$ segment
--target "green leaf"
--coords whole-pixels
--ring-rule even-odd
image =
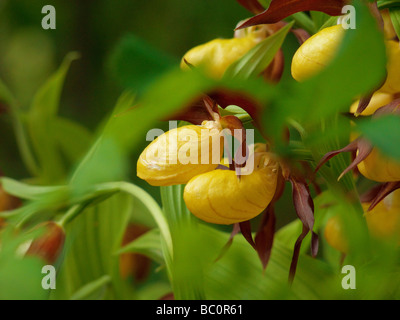
[[[56,72],[39,90],[35,96],[28,116],[28,125],[30,136],[38,161],[41,172],[40,175],[45,183],[52,183],[61,181],[65,176],[65,170],[61,156],[57,149],[57,144],[52,129],[54,129],[52,123],[58,111],[58,107],[62,88],[66,75],[72,61],[78,58],[76,53],[70,53],[65,59],[61,66]]]
[[[316,32],[318,30],[329,20],[330,16],[322,12],[316,11],[310,11],[311,17],[315,25],[316,29],[315,28]]]
[[[262,41],[253,48],[240,59],[229,66],[224,75],[225,78],[231,78],[236,77],[242,79],[246,79],[257,76],[265,70],[272,61],[283,43],[291,27],[293,26],[294,22],[292,22],[272,35]]]
[[[322,29],[336,25],[337,25],[337,23],[338,17],[332,16],[333,17],[329,17],[321,27],[320,27],[318,31],[322,30]]]
[[[54,137],[63,155],[69,160],[69,164],[75,164],[79,160],[81,160],[82,156],[86,153],[93,141],[93,136],[91,132],[87,129],[81,125],[76,122],[63,118],[58,117],[53,120],[51,131],[54,132]]]
[[[6,104],[9,109],[13,122],[13,127],[15,134],[18,147],[23,161],[28,169],[32,175],[39,175],[39,168],[33,153],[32,147],[29,141],[26,127],[20,110],[18,104],[16,100],[12,94],[2,81],[0,79],[0,100]]]
[[[53,193],[65,190],[68,188],[64,186],[56,186],[52,187],[44,186],[36,186],[28,184],[12,179],[5,177],[0,178],[0,183],[6,192],[19,198],[23,199],[32,200],[36,200],[48,195],[49,193]]]
[[[89,283],[81,288],[71,296],[70,300],[92,300],[96,299],[97,300],[101,298],[103,296],[107,285],[111,282],[111,278],[107,275],[100,278]]]
[[[292,255],[292,251],[281,244],[278,240],[274,241],[271,257],[267,268],[264,273],[256,253],[242,237],[236,236],[231,247],[221,259],[208,265],[206,269],[206,291],[207,299],[215,300],[253,300],[276,299],[313,299],[326,298],[331,294],[328,289],[335,276],[329,266],[322,262],[304,255],[300,256],[296,277],[291,289],[287,281]],[[229,234],[215,230],[207,226],[202,226],[201,231],[204,237],[208,239],[207,245],[208,259],[214,259],[218,256],[218,252],[224,245],[229,238]]]
[[[98,194],[102,194],[119,192],[107,200],[92,206],[88,207],[77,216],[72,214],[73,220],[65,220],[69,242],[66,245],[66,259],[61,274],[63,290],[58,290],[54,294],[54,298],[64,297],[68,298],[83,286],[105,275],[111,276],[112,280],[109,289],[106,294],[106,298],[120,298],[134,294],[121,279],[119,273],[119,256],[115,254],[120,248],[124,232],[131,215],[135,215],[137,208],[134,200],[140,201],[153,217],[160,233],[158,248],[162,248],[162,255],[167,267],[167,271],[171,268],[172,256],[172,242],[169,229],[162,212],[155,200],[143,190],[136,186],[125,182],[116,182],[93,186],[85,191],[86,195],[79,194],[83,189],[75,190],[76,199],[96,198]]]
[[[119,255],[125,253],[131,253],[129,252],[139,253],[147,256],[151,259],[155,261],[160,264],[164,264],[164,260],[162,252],[160,236],[160,231],[157,229],[153,229],[123,247],[115,253]]]
[[[301,28],[305,30],[312,35],[312,34],[316,33],[317,29],[316,28],[317,26],[315,22],[304,12],[297,12],[291,16],[295,21],[297,25]]]
[[[16,253],[18,248],[29,239],[32,239],[31,235],[28,238],[26,234],[17,234],[13,228],[9,227],[0,233],[1,250],[0,251],[0,300],[39,300],[46,299],[48,295],[48,291],[44,290],[41,285],[44,274],[42,274],[42,268],[44,264],[41,260],[36,257],[27,257],[23,258]]]
[[[184,202],[183,197],[184,185],[172,185],[174,186],[160,187],[161,193],[163,209],[166,219],[170,227],[172,239],[173,251],[171,270],[171,283],[174,293],[174,298],[178,300],[197,299],[205,299],[204,289],[203,272],[202,266],[204,266],[203,259],[205,254],[201,251],[205,248],[200,244],[206,244],[205,240],[199,233],[197,220],[189,211]]]
[[[357,127],[366,138],[373,143],[373,145],[382,151],[386,155],[395,159],[400,160],[400,117],[393,115],[389,115],[376,118],[370,121],[358,121]]]
[[[111,138],[102,132],[98,139],[87,152],[74,171],[70,181],[73,185],[80,186],[91,185],[97,183],[119,180],[125,178],[127,170],[127,162],[126,155],[120,147],[117,140]],[[128,92],[121,95],[116,104],[113,115],[116,115],[120,112],[125,111],[133,105],[135,99],[133,94]],[[115,117],[112,116],[109,122],[113,121]],[[109,130],[107,127],[101,131]],[[124,117],[123,113],[118,117]]]
[[[391,8],[396,7],[400,7],[400,3],[396,0],[378,0],[377,2],[379,10],[380,9]]]
[[[398,7],[394,7],[389,9],[390,15],[391,20],[396,33],[399,38],[400,38],[400,4]]]
[[[83,212],[72,221],[65,226],[67,237],[65,245],[65,259],[58,274],[57,290],[53,292],[52,298],[61,299],[71,299],[88,292],[92,289],[103,286],[106,282],[110,283],[104,295],[105,298],[119,299],[125,294],[129,296],[133,294],[122,280],[119,274],[119,258],[113,254],[120,246],[130,215],[133,211],[131,197],[125,194],[115,194],[114,196],[94,206],[87,207]]]
[[[143,40],[133,35],[127,35],[118,43],[111,57],[111,68],[115,76],[125,88],[128,88],[136,91],[141,91],[158,76],[170,69],[175,63],[174,59],[159,51],[148,44]]]

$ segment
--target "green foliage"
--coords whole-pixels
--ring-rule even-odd
[[[111,69],[114,71],[116,79],[120,80],[124,87],[137,91],[141,91],[158,76],[166,71],[176,64],[176,61],[172,58],[164,54],[147,44],[141,39],[132,35],[124,37],[117,46],[111,58]]]
[[[399,117],[393,116],[385,116],[374,119],[369,122],[364,122],[366,121],[359,122],[357,126],[364,136],[376,146],[384,153],[390,157],[396,159],[400,159],[400,149],[393,146],[400,146],[400,121]]]
[[[258,44],[240,59],[229,66],[224,75],[227,78],[236,78],[247,79],[258,76],[261,73],[267,68],[274,58],[277,52],[281,47],[285,38],[293,24],[292,22],[274,34],[266,38]]]
[[[186,72],[179,70],[174,60],[133,36],[126,36],[115,48],[110,64],[114,74],[127,90],[121,95],[114,108],[98,128],[96,136],[80,124],[59,115],[60,94],[69,68],[76,55],[68,55],[60,67],[38,91],[29,109],[23,112],[7,87],[0,81],[0,101],[7,104],[10,108],[19,149],[32,178],[28,182],[1,177],[1,184],[5,191],[23,200],[23,206],[12,211],[1,212],[0,217],[6,217],[11,226],[1,233],[0,268],[0,298],[41,299],[49,298],[40,286],[42,261],[36,258],[16,258],[17,248],[28,239],[27,235],[32,226],[47,220],[57,221],[65,230],[67,236],[62,257],[58,261],[57,290],[51,292],[50,299],[157,299],[172,290],[176,299],[355,299],[398,298],[399,270],[397,262],[398,248],[392,244],[369,238],[353,177],[347,175],[338,183],[337,177],[349,163],[349,158],[341,154],[319,172],[327,190],[315,198],[315,229],[322,232],[329,216],[340,215],[347,226],[344,231],[349,241],[350,253],[346,261],[359,269],[358,292],[346,292],[341,289],[338,254],[322,240],[322,252],[315,260],[308,256],[309,237],[304,240],[295,281],[291,287],[286,284],[294,245],[302,227],[300,221],[293,221],[277,231],[268,268],[264,272],[257,255],[245,240],[236,235],[231,247],[217,260],[229,237],[229,232],[201,222],[190,213],[182,199],[183,185],[161,187],[161,205],[147,192],[130,181],[133,164],[131,154],[139,151],[147,131],[163,120],[167,120],[204,94],[219,89],[239,91],[253,98],[261,107],[258,119],[266,135],[274,142],[274,153],[307,161],[313,168],[325,152],[340,148],[347,143],[351,123],[339,113],[345,112],[356,97],[366,94],[378,85],[384,76],[386,58],[383,37],[366,6],[357,2],[357,29],[348,31],[335,58],[325,70],[301,84],[285,77],[276,87],[257,77],[270,63],[278,50],[289,41],[288,32],[294,23],[313,33],[332,22],[328,16],[318,12],[296,14],[288,19],[290,23],[275,34],[267,38],[229,68],[221,80],[210,79],[198,69]],[[386,117],[372,121],[358,121],[357,127],[378,149],[400,160],[399,149],[392,146],[400,138],[398,117]],[[120,276],[120,255],[129,252],[140,253],[152,259],[153,275],[145,285],[133,284]],[[143,224],[152,229],[121,249],[124,232],[130,222]],[[251,117],[239,106],[232,106],[223,111],[227,114],[240,114],[243,119]],[[294,137],[288,145],[282,138],[284,127],[290,127]],[[392,7],[393,1],[379,1],[381,7]],[[11,235],[15,229],[23,235],[15,240]],[[392,10],[392,20],[397,16]]]

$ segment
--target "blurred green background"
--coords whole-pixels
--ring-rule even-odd
[[[60,106],[61,115],[79,122],[93,131],[110,111],[124,88],[119,84],[110,67],[110,57],[115,47],[124,35],[132,34],[144,40],[155,48],[167,53],[178,63],[181,56],[191,47],[217,37],[231,37],[236,23],[251,15],[233,0],[195,0],[191,1],[177,0],[153,0],[149,1],[127,0],[112,1],[98,0],[45,1],[39,0],[0,0],[0,76],[17,98],[23,109],[29,105],[34,94],[52,72],[54,72],[69,51],[78,51],[82,57],[74,63],[67,77]],[[15,143],[9,117],[3,113],[0,122],[0,167],[5,175],[17,178],[27,178],[27,173],[21,162]],[[43,30],[41,26],[42,19],[45,15],[41,13],[43,6],[50,4],[56,8],[57,30]],[[139,78],[144,76],[138,73]]]

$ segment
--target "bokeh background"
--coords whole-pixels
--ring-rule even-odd
[[[155,48],[167,53],[178,62],[181,56],[191,47],[219,36],[230,37],[237,22],[249,14],[233,0],[195,0],[191,1],[179,0],[153,0],[149,1],[129,0],[108,1],[100,0],[43,1],[39,0],[0,0],[0,76],[17,98],[23,108],[29,105],[34,94],[47,78],[59,65],[66,54],[71,51],[78,51],[82,58],[75,62],[68,75],[60,106],[61,115],[74,119],[93,130],[112,108],[123,89],[113,75],[109,63],[113,50],[119,41],[127,34],[132,34],[144,40]],[[17,178],[24,178],[26,173],[18,154],[7,117],[2,116],[0,130],[1,151],[0,166],[7,175]],[[49,4],[56,8],[57,30],[42,30],[41,23],[43,16],[42,7]]]

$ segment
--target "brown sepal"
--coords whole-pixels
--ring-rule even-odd
[[[361,202],[364,203],[370,203],[370,205],[368,209],[368,211],[370,211],[387,196],[393,192],[398,189],[400,189],[400,181],[396,182],[389,182],[377,185],[372,188],[360,197]]]
[[[213,112],[219,114],[217,104],[208,96],[204,95],[201,99],[198,100],[182,111],[171,116],[168,120],[175,120],[186,121],[196,125],[200,125],[204,121],[206,120],[210,121],[215,120]]]
[[[225,244],[217,258],[216,258],[214,262],[216,262],[222,258],[226,253],[231,246],[233,242],[233,238],[237,235],[240,230],[240,228],[239,223],[235,223],[233,226],[233,228],[229,239],[227,243]]]
[[[276,218],[273,204],[270,204],[265,211],[264,215],[263,215],[261,223],[255,237],[255,248],[261,261],[264,271],[268,264],[270,258],[273,245],[274,235],[275,234]]]
[[[272,0],[268,9],[249,19],[240,25],[237,29],[248,27],[261,24],[269,24],[278,22],[295,13],[303,11],[320,11],[332,16],[338,16],[342,14],[342,8],[348,2],[344,0],[289,0],[285,1],[279,0]]]
[[[302,233],[298,238],[295,244],[289,274],[289,283],[293,282],[295,275],[301,246],[302,242],[308,233],[311,232],[311,253],[313,257],[317,257],[319,242],[317,234],[313,232],[314,220],[314,204],[307,184],[305,180],[298,177],[290,176],[289,179],[292,185],[292,189],[293,201],[298,218],[300,219],[303,225]]]
[[[300,45],[302,45],[309,37],[310,39],[310,34],[306,31],[304,29],[300,29],[301,28],[297,29],[292,29],[291,31],[296,37]]]
[[[234,168],[237,172],[240,177],[240,168],[245,167],[249,152],[248,147],[246,141],[246,131],[241,121],[237,117],[232,115],[221,117],[220,122],[223,129],[228,129],[230,134],[237,139],[240,143],[240,145],[234,156],[234,164],[235,162]]]
[[[400,98],[398,98],[392,101],[388,104],[376,110],[374,114],[373,113],[372,118],[378,118],[389,114],[393,114],[400,115]]]
[[[261,115],[262,107],[259,102],[258,102],[247,94],[242,92],[224,89],[220,89],[212,92],[209,95],[220,107],[224,109],[230,105],[235,105],[240,107],[248,113],[254,121],[255,125],[259,125],[259,119]]]
[[[378,7],[378,5],[376,1],[372,2],[368,2],[367,0],[367,6],[369,7],[370,11],[377,22],[379,27],[383,32],[384,29],[384,21],[381,13]]]
[[[372,90],[367,94],[360,99],[359,102],[356,112],[354,114],[355,117],[358,117],[368,106],[372,98],[376,91],[378,91],[384,84],[386,80],[387,76],[387,71],[386,74],[384,78],[379,84],[379,85]]]
[[[373,94],[374,93],[372,93],[362,97],[359,101],[359,103],[356,111],[354,114],[355,117],[358,117],[368,106],[372,98]]]
[[[322,157],[315,170],[315,173],[328,161],[332,158],[340,153],[345,152],[358,152],[351,164],[342,172],[338,179],[339,180],[347,173],[352,170],[356,168],[358,164],[365,160],[372,151],[373,147],[366,139],[358,138],[345,147],[341,149],[334,151],[329,152]]]
[[[251,224],[249,220],[238,223],[242,234],[249,244],[255,249],[256,249],[256,246],[252,236],[251,229]]]
[[[270,258],[273,245],[274,236],[275,232],[276,220],[274,207],[276,202],[279,200],[283,193],[285,186],[285,182],[281,174],[278,174],[278,178],[277,187],[273,198],[271,202],[266,209],[261,222],[258,230],[256,234],[255,239],[256,250],[263,266],[264,271],[268,264]]]
[[[274,84],[278,83],[281,79],[283,74],[284,68],[284,57],[282,49],[279,49],[279,50],[276,54],[273,60],[268,67],[263,73],[263,76],[265,80],[273,84]]]

